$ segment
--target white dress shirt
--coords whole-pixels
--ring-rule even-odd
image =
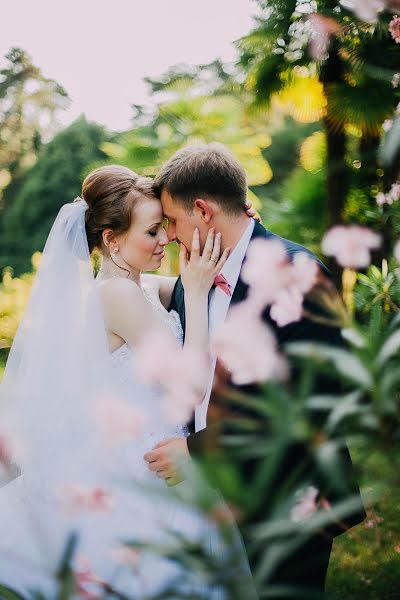
[[[254,229],[255,221],[251,218],[249,224],[239,241],[228,258],[221,272],[228,282],[232,295],[236,286],[251,237]],[[210,341],[217,326],[224,322],[231,302],[231,297],[220,288],[216,287],[210,294],[209,311],[209,331]],[[208,387],[202,403],[195,410],[195,432],[199,431],[207,426],[207,416],[208,406],[212,390],[216,363],[216,357],[211,354],[211,362],[210,375]]]

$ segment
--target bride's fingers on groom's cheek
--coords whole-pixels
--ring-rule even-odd
[[[219,232],[215,235],[214,246],[211,255],[210,259],[213,263],[217,264],[218,261],[220,257],[221,247],[221,233]]]
[[[202,256],[207,260],[209,260],[213,250],[215,237],[215,228],[211,228],[208,232],[207,238],[204,247]]]
[[[216,265],[216,270],[217,268],[218,272],[221,270],[228,258],[230,253],[230,248],[226,248],[222,254],[219,260]]]
[[[200,253],[200,242],[199,231],[197,227],[196,227],[193,233],[192,243],[191,252],[191,259],[196,258],[198,258]]]
[[[179,263],[180,270],[181,274],[182,272],[186,267],[188,262],[187,250],[185,246],[181,243],[180,244]]]

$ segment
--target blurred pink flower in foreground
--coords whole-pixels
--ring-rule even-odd
[[[292,508],[290,513],[290,517],[293,522],[299,522],[303,521],[308,518],[316,511],[318,506],[317,499],[319,493],[318,489],[313,486],[309,486],[298,494],[298,500]]]
[[[379,206],[382,206],[386,204],[390,205],[396,202],[400,199],[400,183],[396,182],[397,183],[392,184],[390,191],[386,194],[382,192],[377,193],[376,201]]]
[[[394,255],[398,263],[400,263],[400,240],[398,240],[395,245],[394,250]]]
[[[207,380],[207,361],[201,353],[187,347],[183,350],[177,341],[167,332],[150,332],[138,346],[136,350],[136,362],[137,372],[144,382],[161,388],[165,395],[165,405],[167,416],[171,422],[180,424],[185,422],[190,418],[196,404],[202,400],[204,393],[204,387]]]
[[[251,288],[252,299],[258,303],[262,307],[275,301],[277,295],[281,290],[286,288],[290,285],[292,278],[292,274],[291,267],[285,247],[280,241],[271,240],[258,239],[250,243],[246,259],[242,269],[242,278]]]
[[[85,509],[92,511],[102,511],[107,512],[112,509],[115,503],[115,498],[111,493],[103,488],[97,487],[91,488],[71,483],[63,486],[58,495],[65,504],[68,509],[73,510]]]
[[[326,17],[318,13],[312,13],[308,19],[311,29],[310,45],[309,46],[311,56],[318,61],[324,60],[327,56],[331,36],[339,30],[340,26],[334,19]]]
[[[396,15],[395,15],[389,25],[389,29],[391,34],[393,38],[396,43],[400,43],[400,17]]]
[[[303,295],[310,291],[316,282],[319,270],[317,262],[305,252],[296,253],[291,263],[284,245],[281,241],[257,240],[250,244],[246,261],[243,266],[242,273],[243,280],[247,282],[250,287],[249,296],[253,309],[260,312],[268,305],[272,304],[271,317],[281,326],[300,320],[302,313]]]
[[[294,257],[292,265],[292,273],[293,277],[292,288],[301,293],[304,294],[310,291],[316,282],[319,270],[319,267],[316,261],[304,252],[298,252]]]
[[[106,442],[112,444],[136,438],[139,436],[145,424],[145,418],[143,414],[125,400],[115,395],[110,395],[102,398],[97,401],[95,408],[95,418]]]
[[[385,193],[381,192],[379,192],[376,197],[376,202],[378,205],[379,206],[384,206],[386,203],[387,205],[387,198]]]
[[[395,90],[398,86],[399,88],[400,82],[400,72],[394,75],[392,79],[392,85]]]
[[[370,252],[380,246],[381,236],[365,227],[354,225],[348,226],[336,226],[332,228],[324,235],[321,246],[323,253],[328,256],[334,256],[338,263],[343,267],[347,267],[355,269],[367,267],[371,262]]]
[[[340,0],[340,4],[354,13],[360,20],[368,22],[374,22],[377,20],[379,12],[380,12],[385,8],[385,4],[384,0]]]
[[[212,350],[222,361],[231,374],[233,383],[241,385],[257,382],[264,382],[271,379],[285,379],[289,373],[286,361],[278,351],[275,336],[268,326],[263,323],[257,315],[249,300],[231,308],[224,323],[218,327],[212,339]]]
[[[104,597],[104,590],[100,594],[99,588],[105,588],[106,582],[97,576],[91,568],[88,560],[83,557],[78,558],[79,565],[73,572],[75,586],[79,596],[80,597],[86,600],[99,600]]]
[[[393,119],[387,119],[382,123],[382,127],[383,129],[386,133],[388,132],[392,129],[393,125]]]
[[[278,326],[282,327],[290,323],[298,321],[301,319],[303,306],[303,297],[301,293],[295,289],[290,288],[287,290],[282,290],[278,295],[276,302],[271,307],[270,315],[273,320],[275,320]]]

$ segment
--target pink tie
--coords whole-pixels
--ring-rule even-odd
[[[229,296],[232,296],[231,289],[230,291],[230,286],[224,275],[220,274],[215,278],[214,283],[214,285],[222,289],[222,291]]]

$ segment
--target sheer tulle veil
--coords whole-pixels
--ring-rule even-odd
[[[84,473],[85,480],[95,479],[101,448],[93,417],[93,404],[100,394],[104,395],[113,385],[113,377],[103,316],[92,267],[85,230],[85,214],[88,206],[84,200],[79,199],[61,208],[48,237],[34,282],[29,302],[12,345],[0,390],[0,431],[11,443],[14,461],[20,466],[26,497],[37,496],[44,498],[53,492],[58,481],[75,480]]]

